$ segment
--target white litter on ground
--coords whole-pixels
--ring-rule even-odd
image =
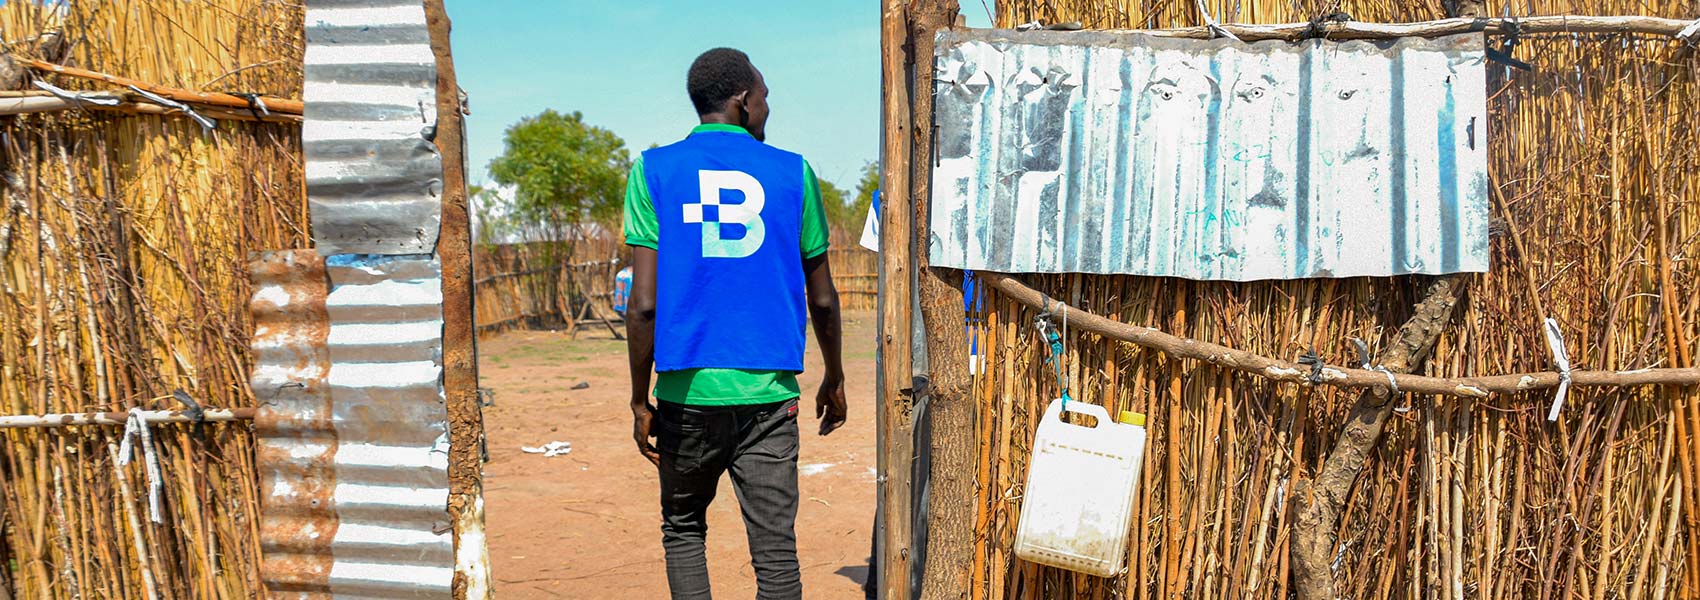
[[[834,463],[815,463],[813,464],[800,465],[799,470],[800,474],[806,476],[811,476],[820,474],[837,465]]]
[[[521,450],[526,453],[537,454],[542,454],[546,457],[552,457],[567,454],[571,452],[572,448],[570,443],[565,441],[553,441],[547,443],[540,447],[522,447]]]

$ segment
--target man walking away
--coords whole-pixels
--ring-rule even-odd
[[[631,169],[625,203],[625,236],[633,252],[634,278],[627,319],[635,438],[639,451],[659,469],[666,571],[673,599],[711,598],[705,552],[706,514],[722,474],[730,473],[745,522],[760,599],[801,599],[796,543],[799,372],[803,370],[806,316],[812,319],[826,367],[814,408],[824,436],[846,421],[838,302],[826,258],[828,231],[816,177],[803,157],[763,144],[768,110],[765,80],[742,51],[718,47],[699,56],[690,67],[686,88],[702,122],[683,141],[644,152]],[[652,366],[657,375],[652,406],[647,395]]]

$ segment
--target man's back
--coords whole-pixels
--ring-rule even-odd
[[[806,319],[801,243],[804,218],[804,168],[801,156],[766,145],[735,126],[704,125],[680,142],[643,153],[644,174],[659,227],[658,256],[656,371],[717,368],[801,371]]]

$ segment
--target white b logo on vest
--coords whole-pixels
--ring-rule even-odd
[[[752,255],[760,248],[765,237],[765,225],[759,216],[765,204],[764,189],[752,175],[739,171],[699,170],[700,202],[683,204],[683,219],[686,224],[702,224],[702,255],[706,258],[742,258]],[[743,225],[744,233],[741,238],[729,239],[722,237],[722,223]],[[721,193],[724,189],[740,191],[744,198],[741,204],[721,204]]]

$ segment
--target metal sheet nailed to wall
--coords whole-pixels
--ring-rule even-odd
[[[320,253],[425,254],[434,250],[440,226],[441,159],[433,143],[436,122],[436,70],[421,0],[307,0],[303,136],[309,204],[315,244]]]
[[[937,162],[934,166],[930,253],[934,266],[1009,272],[1068,272],[1170,276],[1204,280],[1250,280],[1486,271],[1488,264],[1485,70],[1481,35],[1387,41],[1240,42],[1165,38],[1122,32],[1028,32],[963,30],[940,33],[936,59]]]
[[[256,417],[262,487],[262,574],[272,594],[315,593],[344,597],[435,598],[448,596],[453,574],[453,547],[446,509],[448,493],[446,416],[441,378],[442,303],[439,264],[429,256],[341,255],[327,258],[302,250],[266,254],[253,264],[256,367],[251,382],[261,408]]]

